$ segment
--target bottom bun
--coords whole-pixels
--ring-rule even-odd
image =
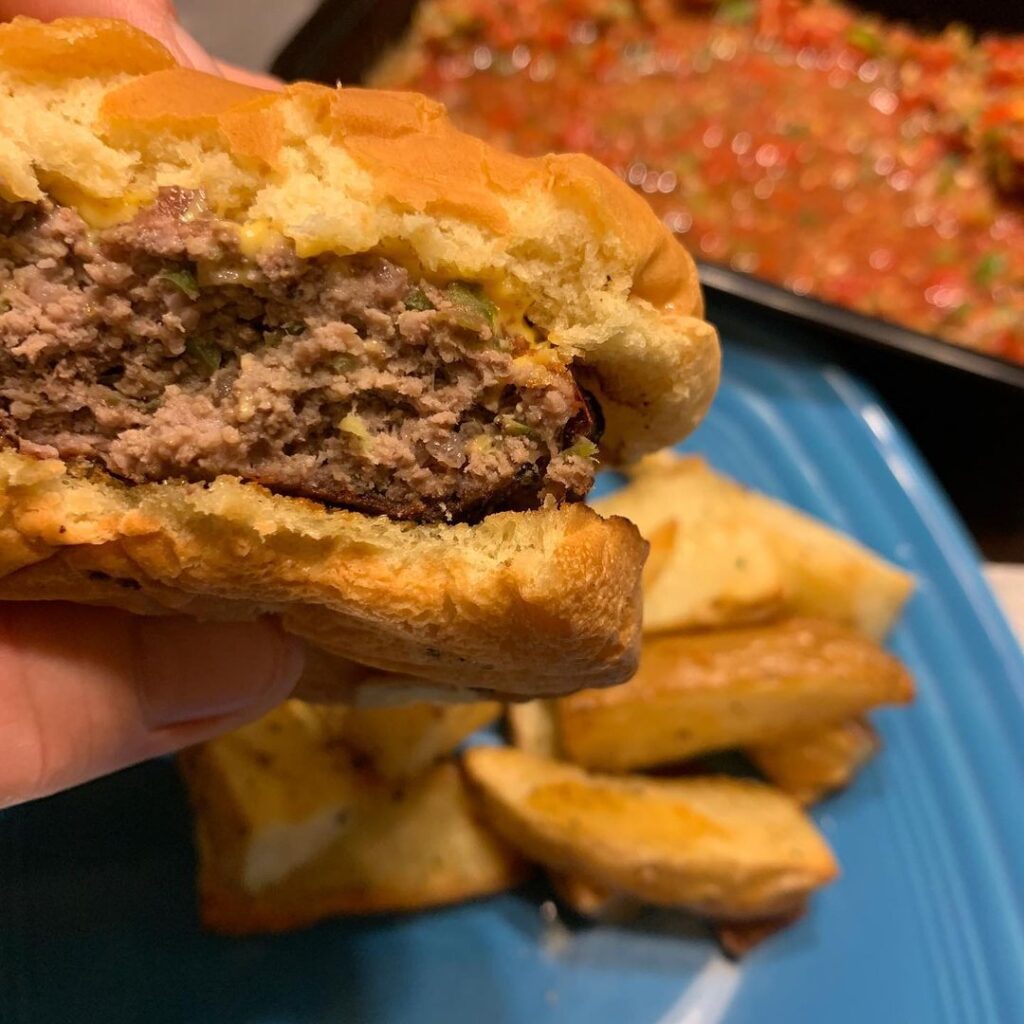
[[[647,547],[634,526],[623,518],[604,518],[582,505],[492,515],[476,525],[415,525],[321,506],[226,477],[207,485],[176,482],[130,486],[93,471],[0,451],[0,600],[60,600],[115,607],[139,614],[188,614],[203,618],[249,619],[268,614],[278,616],[286,630],[337,656],[401,678],[394,683],[414,693],[418,686],[509,697],[551,696],[626,681],[636,668],[640,631],[640,575]],[[319,672],[316,687],[321,699],[344,699],[361,677],[355,668],[339,672],[336,695],[330,678]]]

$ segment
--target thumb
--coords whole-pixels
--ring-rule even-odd
[[[215,74],[220,73],[216,63],[184,29],[179,22],[172,0],[0,0],[0,20],[7,20],[20,14],[48,21],[63,17],[95,17],[118,18],[129,22],[165,44],[180,64]]]
[[[302,645],[269,621],[242,623],[204,623],[182,618],[145,618],[114,611],[55,603],[0,604],[0,806],[42,796],[154,756],[173,751],[251,721],[287,697],[302,670]]]

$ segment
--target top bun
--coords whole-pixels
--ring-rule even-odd
[[[249,245],[286,236],[301,257],[330,252],[346,255],[374,250],[413,259],[428,273],[493,284],[558,346],[570,350],[601,403],[607,425],[601,448],[608,460],[626,462],[683,438],[705,414],[718,380],[719,357],[716,333],[705,321],[694,263],[643,200],[601,164],[579,154],[523,159],[497,150],[453,128],[442,106],[417,94],[327,87],[301,83],[274,94],[178,67],[162,45],[122,21],[66,18],[47,25],[21,17],[0,27],[0,194],[9,201],[55,198],[98,228],[129,219],[165,185],[202,188],[214,213],[240,225]]]

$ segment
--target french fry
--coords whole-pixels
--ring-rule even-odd
[[[560,754],[551,702],[542,699],[526,702],[506,705],[506,714],[510,738],[513,746],[528,753],[543,757],[558,758]]]
[[[805,805],[813,803],[829,793],[845,787],[880,748],[880,739],[870,723],[862,719],[852,719],[821,728],[809,734],[773,744],[749,746],[744,753],[769,781]]]
[[[645,643],[638,672],[631,681],[618,687],[580,692],[553,702],[558,742],[564,757],[587,768],[618,771],[668,764],[710,751],[774,743],[849,719],[881,704],[905,703],[913,697],[913,681],[899,661],[856,633],[834,623],[809,619],[791,619],[782,622],[727,631],[651,638]]]
[[[478,747],[466,752],[462,760],[490,822],[501,835],[530,858],[556,871],[578,875],[597,887],[624,893],[654,905],[678,907],[717,918],[756,919],[795,910],[811,891],[835,878],[838,867],[825,841],[791,798],[761,783],[725,777],[696,777],[674,780],[591,775],[571,765],[537,757],[509,748]]]
[[[517,885],[529,871],[524,861],[481,823],[457,765],[445,761],[401,788],[356,767],[342,747],[323,746],[320,738],[307,733],[304,747],[295,729],[288,747],[289,769],[281,775],[282,760],[262,742],[274,717],[259,724],[258,741],[232,733],[191,751],[182,759],[196,814],[201,918],[208,929],[233,935],[291,930],[330,916],[425,908],[480,897]]]
[[[501,712],[501,706],[494,702],[452,704],[417,703],[392,707],[350,707],[345,723],[345,735],[348,745],[367,759],[377,773],[387,780],[404,781],[419,775],[437,761],[448,755],[471,733],[495,720]]]
[[[628,486],[595,504],[603,514],[620,514],[634,521],[645,538],[664,537],[666,524],[676,524],[672,553],[659,555],[658,569],[645,579],[645,632],[652,633],[738,625],[787,614],[803,614],[843,622],[878,640],[888,631],[912,590],[912,578],[854,541],[800,512],[748,489],[715,472],[700,458],[663,456],[640,461]]]

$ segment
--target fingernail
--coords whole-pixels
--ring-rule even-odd
[[[302,644],[268,620],[242,623],[199,622],[182,618],[138,618],[135,627],[135,667],[143,720],[153,729],[270,706],[287,697],[301,674],[304,656]]]

